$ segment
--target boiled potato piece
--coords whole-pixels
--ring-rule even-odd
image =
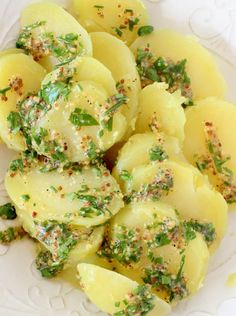
[[[167,135],[172,136],[178,138],[181,143],[184,138],[185,113],[181,105],[185,99],[181,95],[180,91],[178,91],[173,94],[171,94],[166,90],[168,86],[163,83],[155,83],[148,86],[141,91],[140,96],[140,107],[135,129],[136,133],[142,133],[150,130],[150,123],[152,128],[156,128],[155,123],[157,120],[157,124],[162,131]]]
[[[128,185],[127,180],[124,176],[127,172],[127,176],[131,173],[134,168],[140,165],[147,164],[151,162],[155,163],[159,159],[164,160],[169,159],[177,161],[185,161],[185,158],[180,148],[178,139],[170,136],[167,136],[161,133],[156,134],[149,132],[141,134],[136,134],[130,137],[129,139],[121,149],[117,158],[117,161],[112,173],[115,178],[123,189],[124,184]],[[155,150],[157,150],[157,154],[162,152],[161,156],[155,157]]]
[[[117,93],[116,87],[116,83],[112,75],[111,71],[100,62],[94,58],[90,57],[78,57],[65,66],[60,67],[57,69],[49,73],[42,82],[42,87],[50,82],[58,81],[64,68],[70,73],[71,70],[74,82],[83,81],[92,81],[96,83],[101,85],[106,91],[110,95]]]
[[[131,44],[138,36],[137,32],[138,28],[148,23],[149,19],[148,13],[141,0],[123,0],[119,1],[101,0],[98,1],[94,0],[73,0],[75,14],[80,22],[88,32],[99,32],[104,31],[113,35],[124,41],[127,45]]]
[[[93,47],[93,56],[105,65],[111,72],[116,82],[120,85],[120,89],[129,99],[126,105],[122,108],[121,113],[123,113],[127,119],[128,123],[129,123],[128,130],[125,136],[126,139],[133,131],[138,111],[138,98],[140,89],[141,89],[139,76],[136,69],[136,64],[133,56],[129,49],[122,41],[111,35],[107,33],[103,32],[96,32],[90,34],[92,39]]]
[[[132,262],[132,260],[128,263],[122,261],[123,257],[118,257],[121,259],[115,261],[119,272],[138,282],[144,282],[147,275],[147,269],[153,269],[153,263],[150,259],[150,254],[155,258],[162,258],[166,270],[164,275],[177,275],[180,269],[181,259],[184,254],[185,258],[182,272],[185,279],[186,293],[183,289],[183,296],[196,292],[201,286],[207,270],[209,258],[209,252],[206,243],[200,235],[196,234],[194,240],[186,241],[183,229],[176,214],[175,210],[171,207],[160,202],[139,202],[130,204],[121,210],[114,218],[111,223],[110,234],[111,244],[115,246],[122,242],[120,230],[124,228],[127,230],[126,236],[126,247],[131,247],[127,252],[127,256],[134,249],[142,249],[140,259],[136,262]],[[158,285],[156,294],[167,300],[170,294],[164,286],[164,289]],[[164,241],[164,235],[169,236],[166,232],[166,230],[175,228],[175,234],[173,239],[170,238],[169,242]],[[132,240],[129,237],[132,232],[136,232]],[[163,239],[158,239],[158,246],[155,242],[158,236]],[[140,251],[136,250],[137,257]],[[133,248],[130,246],[133,241]]]
[[[186,121],[185,131],[184,152],[188,160],[194,165],[197,163],[202,171],[208,174],[210,180],[217,190],[219,190],[223,194],[227,201],[236,202],[236,196],[235,189],[232,190],[232,196],[227,196],[227,187],[221,187],[221,181],[225,180],[224,175],[220,173],[225,170],[219,171],[223,168],[227,168],[233,172],[233,175],[236,175],[236,160],[235,141],[233,136],[236,131],[236,127],[235,123],[236,119],[236,108],[234,104],[215,98],[208,98],[198,102],[196,106],[186,111],[187,123]],[[214,169],[204,169],[204,165],[200,166],[200,162],[205,156],[206,160],[210,154],[208,141],[211,142],[216,142],[216,136],[221,144],[220,148],[218,148],[216,143],[214,147],[216,146],[215,151],[219,149],[223,156],[217,159],[220,159],[218,168],[220,169],[213,172]],[[211,139],[207,136],[206,128],[208,127]],[[232,185],[234,185],[235,177],[232,180]],[[224,156],[231,158],[225,160]],[[208,125],[213,123],[213,126]],[[210,158],[214,158],[214,154],[213,156]],[[222,165],[220,163],[224,161]]]
[[[38,163],[37,166],[32,166],[23,173],[21,171],[13,172],[10,169],[6,176],[5,183],[6,189],[9,195],[20,211],[26,212],[37,221],[54,220],[63,223],[88,227],[102,224],[112,217],[123,205],[122,197],[117,184],[110,174],[108,170],[103,167],[99,169],[92,167],[88,167],[78,171],[69,170],[62,172],[53,171],[44,173],[40,171],[42,166]],[[24,198],[25,194],[29,197],[26,201]]]
[[[16,43],[20,48],[24,48],[34,56],[35,60],[39,60],[45,57],[53,56],[56,60],[54,63],[62,62],[74,57],[77,55],[86,56],[92,56],[92,44],[89,36],[85,29],[68,13],[62,8],[54,3],[48,2],[40,2],[38,3],[31,4],[24,9],[21,16],[21,20],[22,34],[27,33],[30,29],[30,39],[33,38],[29,42],[22,40],[21,35]],[[43,63],[50,68],[50,62],[48,62],[44,59]],[[40,46],[38,43],[42,46],[43,50],[40,50]]]
[[[80,226],[71,226],[68,224],[68,228],[72,231],[76,233],[78,237],[78,241],[75,247],[70,251],[68,259],[66,262],[66,268],[74,267],[86,257],[95,255],[96,252],[99,248],[103,240],[104,230],[103,226],[96,228],[87,228]],[[45,222],[38,222],[33,218],[31,213],[22,209],[16,208],[17,216],[25,231],[29,233],[30,236],[36,239],[48,250],[54,255],[56,255],[55,251],[58,251],[54,244],[48,243],[48,233],[45,229]],[[55,227],[57,227],[58,222],[52,222],[52,227],[55,223]],[[51,222],[46,220],[46,225]],[[51,236],[51,239],[56,238],[53,236]],[[45,232],[45,234],[42,233]]]
[[[155,30],[153,33],[144,37],[141,37],[136,40],[131,47],[132,51],[136,55],[138,48],[143,49],[149,45],[150,50],[157,58],[160,57],[170,58],[172,61],[177,62],[184,59],[187,59],[186,69],[191,81],[191,88],[193,92],[193,99],[196,100],[211,96],[215,96],[220,98],[224,98],[226,91],[226,83],[218,68],[213,56],[204,48],[201,45],[195,37],[183,35],[169,29]]]
[[[215,191],[210,185],[206,177],[202,175],[197,169],[186,164],[182,164],[171,161],[167,161],[160,164],[152,165],[145,165],[135,168],[131,174],[132,178],[129,182],[128,192],[135,191],[139,191],[145,184],[149,184],[159,177],[165,171],[173,177],[173,187],[163,195],[161,196],[160,200],[173,206],[184,220],[197,220],[201,222],[212,223],[216,233],[216,238],[210,247],[212,252],[217,248],[226,231],[228,215],[227,209],[228,211],[227,205],[221,194]]]
[[[115,87],[115,83],[109,70],[101,63],[95,59],[90,57],[79,57],[66,66],[58,69],[49,74],[43,82],[41,91],[50,99],[57,87],[62,85],[61,95],[49,105],[50,107],[48,111],[41,110],[41,114],[31,129],[32,134],[40,135],[43,129],[47,135],[39,141],[33,141],[33,146],[38,153],[51,157],[54,152],[45,145],[45,142],[50,144],[56,142],[61,148],[61,150],[68,160],[82,162],[92,160],[101,152],[105,151],[121,139],[125,132],[127,124],[125,116],[121,112],[122,107],[125,106],[126,97],[118,93]],[[63,91],[68,73],[70,80],[66,89]],[[64,78],[60,75],[65,71]],[[65,90],[66,96],[62,97]],[[111,125],[107,124],[111,121]]]
[[[149,292],[149,289],[144,286],[141,286],[137,283],[115,272],[107,270],[95,265],[82,263],[78,265],[78,277],[82,288],[92,302],[96,304],[103,311],[113,315],[120,312],[125,312],[127,307],[124,303],[124,299],[128,301],[128,306],[132,305],[138,309],[131,309],[136,313],[145,312],[145,315],[152,316],[163,316],[168,314],[171,310],[169,305]],[[142,290],[143,295],[139,294]],[[143,308],[145,303],[146,309]],[[147,308],[147,305],[151,307]],[[142,310],[140,311],[141,306]]]
[[[0,135],[2,140],[6,143],[9,148],[18,151],[23,151],[26,147],[25,142],[20,132],[16,129],[11,132],[9,128],[8,116],[12,112],[18,111],[16,106],[18,102],[22,100],[27,94],[37,92],[40,88],[41,83],[46,73],[44,69],[39,65],[30,57],[20,53],[15,54],[13,53],[4,56],[0,58],[0,85],[1,89],[9,88],[9,84],[19,83],[18,87],[15,86],[16,92],[13,87],[8,91],[6,93],[6,99],[2,93],[0,100]]]
[[[24,51],[20,49],[14,48],[7,48],[9,49],[5,49],[1,51],[0,52],[0,58],[8,55],[15,54],[24,53]],[[1,137],[0,139],[0,145],[2,142]]]

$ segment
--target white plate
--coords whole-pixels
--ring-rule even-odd
[[[30,241],[22,241],[12,244],[9,248],[0,246],[0,316],[100,316],[104,315],[93,306],[80,291],[65,283],[56,282],[43,280],[33,268],[34,246]],[[146,0],[145,2],[149,9],[152,16],[152,23],[157,27],[168,27],[186,33],[191,33],[200,38],[201,42],[217,56],[221,69],[224,74],[229,85],[228,99],[235,102],[236,98],[236,0],[162,0],[158,1]],[[236,214],[231,212],[228,232],[218,252],[212,260],[207,278],[204,286],[199,293],[192,298],[181,303],[173,312],[171,316],[236,316],[236,287],[229,288],[224,285],[228,275],[236,272]],[[18,28],[18,20],[21,9],[32,0],[0,0],[0,48],[10,47],[14,42]],[[11,154],[4,146],[0,146],[0,204],[6,200],[3,184],[4,173]],[[8,223],[0,222],[0,230]],[[57,3],[64,4],[67,0],[61,0]]]

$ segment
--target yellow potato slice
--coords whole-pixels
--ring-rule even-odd
[[[43,42],[45,33],[50,34],[54,39],[59,37],[73,34],[74,35],[78,35],[78,38],[75,43],[77,48],[78,54],[82,56],[92,56],[92,44],[89,36],[85,29],[75,20],[75,18],[68,13],[61,7],[54,3],[48,2],[40,2],[38,3],[34,3],[27,6],[22,13],[21,18],[21,25],[23,33],[27,27],[40,23],[43,24],[37,27],[33,27],[31,31],[31,35],[33,39],[35,44],[32,48],[32,52],[35,58],[39,61],[43,56],[43,54],[40,54],[37,48],[37,42]],[[59,52],[55,50],[53,53],[57,63],[67,58],[71,56]],[[50,61],[43,59],[43,64],[50,69]],[[51,55],[51,51],[47,53],[44,51],[46,57]],[[66,48],[64,44],[60,46]],[[49,37],[46,41],[50,41]],[[56,64],[53,61],[52,64]]]
[[[92,167],[85,168],[79,171],[68,170],[60,173],[56,171],[47,172],[45,173],[40,171],[42,166],[38,163],[37,166],[32,166],[24,172],[19,171],[13,172],[11,169],[6,176],[5,185],[7,192],[20,211],[22,210],[37,221],[54,220],[63,223],[70,223],[74,225],[89,227],[102,224],[109,219],[123,207],[122,197],[117,184],[110,174],[108,170],[103,167],[97,169]],[[29,198],[26,202],[23,198],[27,194]]]
[[[16,105],[28,94],[37,92],[40,88],[41,82],[47,72],[30,57],[20,53],[15,54],[13,53],[4,56],[0,58],[0,88],[3,89],[9,87],[9,83],[17,79],[22,80],[22,87],[15,92],[13,88],[6,92],[6,99],[2,98],[0,100],[0,135],[2,140],[6,143],[8,147],[17,151],[23,151],[26,147],[25,142],[21,134],[17,131],[11,132],[9,128],[10,127],[7,119],[10,113],[12,112],[18,111]]]
[[[0,58],[5,56],[7,55],[14,54],[23,53],[23,50],[14,48],[11,48],[7,49],[0,51]],[[0,137],[0,144],[4,142],[2,140]]]
[[[142,133],[150,130],[150,124],[155,126],[155,120],[160,128],[166,135],[171,136],[178,138],[181,143],[184,138],[184,125],[186,120],[184,111],[181,105],[185,99],[181,95],[180,91],[178,91],[173,94],[171,94],[166,90],[168,86],[163,83],[155,83],[148,86],[141,91],[140,96],[140,106],[139,113],[135,129],[136,133]]]
[[[138,309],[133,309],[136,313],[140,313],[140,307],[145,314],[149,316],[166,316],[171,310],[169,305],[151,293],[148,288],[141,286],[137,283],[115,272],[110,271],[94,265],[82,263],[78,265],[78,277],[82,288],[92,302],[96,304],[103,311],[113,315],[121,311],[125,311],[127,307],[124,303],[124,299],[128,301],[128,306],[132,305]],[[144,309],[144,304],[152,307]],[[143,295],[140,294],[142,291]]]
[[[71,230],[76,233],[79,237],[78,242],[74,248],[70,252],[68,258],[66,262],[66,269],[74,267],[88,256],[95,256],[96,251],[98,250],[103,240],[104,230],[103,226],[96,228],[87,228],[80,226],[72,226],[68,225]],[[25,231],[28,232],[31,237],[36,239],[48,250],[54,255],[56,250],[55,245],[50,244],[44,241],[44,237],[47,233],[45,231],[45,235],[41,234],[44,230],[44,223],[37,222],[30,213],[22,209],[16,208],[17,216]],[[50,219],[45,222],[50,224]]]
[[[157,58],[160,57],[170,58],[172,61],[177,62],[184,59],[187,59],[187,63],[186,67],[187,73],[191,80],[191,86],[193,93],[193,99],[195,100],[204,98],[210,96],[214,96],[224,98],[226,91],[226,83],[218,68],[213,56],[204,48],[201,45],[195,37],[183,35],[168,29],[154,31],[153,33],[144,37],[141,37],[136,40],[131,47],[131,49],[135,55],[139,47],[143,49],[149,45],[150,50]]]
[[[182,164],[171,161],[167,161],[154,165],[145,165],[135,168],[131,174],[132,178],[129,182],[128,191],[131,192],[132,190],[139,191],[143,185],[152,183],[157,176],[157,175],[167,171],[173,178],[173,186],[168,193],[161,196],[160,200],[173,206],[179,213],[181,218],[185,220],[197,220],[203,223],[212,223],[216,232],[216,238],[210,247],[211,253],[217,248],[225,233],[227,225],[228,215],[228,211],[227,205],[221,194],[215,191],[210,185],[206,177],[202,175],[198,170],[190,165],[182,163]]]
[[[161,133],[156,134],[149,132],[141,134],[136,134],[130,137],[129,139],[120,150],[118,155],[116,164],[112,172],[113,176],[114,176],[121,187],[122,190],[125,182],[128,186],[127,180],[129,179],[125,177],[126,173],[131,175],[132,170],[140,165],[147,164],[151,162],[155,163],[159,159],[164,160],[169,159],[177,161],[186,161],[186,160],[180,148],[178,139],[173,137],[164,135]],[[164,154],[158,158],[152,157],[152,152],[158,149]]]
[[[215,133],[221,144],[220,151],[223,156],[218,158],[219,160],[219,171],[209,168],[204,169],[202,165],[202,171],[208,175],[211,182],[215,187],[218,190],[224,195],[227,201],[236,202],[236,195],[235,188],[232,188],[232,197],[227,197],[227,186],[221,187],[221,182],[225,180],[223,175],[221,179],[221,168],[227,168],[232,171],[234,176],[231,183],[234,185],[236,170],[236,158],[235,143],[233,135],[236,131],[236,127],[235,123],[236,119],[236,108],[234,104],[212,97],[213,98],[208,98],[198,102],[196,106],[186,111],[187,123],[186,121],[185,131],[184,152],[187,158],[192,164],[196,165],[196,161],[199,164],[203,157],[207,158],[209,155],[207,135],[205,131],[206,124],[212,123],[215,130]],[[208,141],[214,141],[214,134],[212,139]],[[217,159],[217,155],[215,153],[215,159]],[[229,160],[225,159],[225,157],[229,157]],[[221,161],[226,161],[222,164],[221,166]]]
[[[134,128],[135,122],[137,116],[138,110],[138,98],[140,89],[141,89],[139,76],[136,69],[136,64],[134,58],[132,54],[128,48],[122,41],[107,33],[103,32],[96,32],[90,34],[92,39],[93,47],[93,56],[105,65],[111,72],[120,89],[129,99],[126,105],[122,108],[121,113],[124,114],[129,124],[128,126],[128,130],[125,136],[125,140],[131,134]]]
[[[74,7],[73,9],[78,20],[84,27],[89,32],[99,32],[104,31],[113,35],[124,41],[127,45],[131,44],[138,36],[137,32],[140,27],[147,24],[149,20],[148,12],[141,0],[123,0],[119,1],[101,0],[98,1],[94,0],[73,0]]]
[[[184,263],[182,271],[186,286],[186,291],[183,295],[191,294],[197,292],[202,285],[204,279],[207,271],[209,256],[209,252],[206,243],[200,234],[196,233],[195,237],[191,240],[187,241],[183,232],[183,228],[180,223],[176,213],[172,207],[160,202],[139,202],[130,204],[121,210],[112,220],[110,230],[110,241],[112,245],[119,245],[119,242],[122,243],[121,236],[121,227],[127,229],[126,241],[127,239],[126,247],[130,247],[129,252],[127,249],[127,256],[131,252],[133,248],[142,249],[140,259],[136,262],[132,262],[132,260],[128,263],[122,261],[123,255],[120,260],[115,260],[116,266],[119,272],[140,283],[148,282],[145,278],[147,275],[146,269],[153,269],[153,263],[150,258],[151,253],[153,258],[161,258],[165,264],[164,266],[168,274],[177,275],[180,269],[181,260],[184,254]],[[160,229],[161,225],[166,225],[166,227],[179,229],[179,234],[176,233],[174,239],[169,242],[159,239],[159,246],[151,246],[150,242],[155,240],[156,236],[160,236]],[[164,299],[168,300],[170,295],[165,288],[158,287],[156,294]],[[130,236],[133,231],[136,233],[131,241]],[[139,252],[138,250],[133,254],[138,256]],[[132,248],[129,244],[134,243]],[[126,251],[122,248],[123,254]],[[163,229],[164,233],[167,228]],[[178,294],[176,298],[178,301]]]
[[[126,118],[122,112],[122,107],[126,106],[124,102],[118,101],[124,96],[117,92],[114,81],[110,72],[104,65],[95,59],[90,57],[79,57],[66,66],[58,69],[47,75],[42,85],[42,90],[47,92],[47,85],[51,86],[51,82],[61,84],[61,70],[72,71],[73,73],[71,81],[68,86],[69,92],[65,98],[61,93],[61,97],[52,104],[50,109],[45,113],[43,112],[33,127],[32,133],[40,134],[42,130],[47,131],[47,136],[43,138],[41,142],[33,141],[33,146],[38,153],[51,157],[52,153],[44,143],[56,141],[61,147],[63,153],[69,161],[83,162],[90,160],[89,147],[94,146],[98,152],[104,152],[121,139],[125,132],[127,124]],[[111,127],[105,126],[105,119],[108,123],[108,119],[112,120]],[[50,88],[49,96],[55,92]],[[112,108],[118,104],[118,108],[113,111]]]

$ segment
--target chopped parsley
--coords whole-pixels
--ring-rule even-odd
[[[119,178],[124,181],[128,181],[132,180],[132,176],[130,174],[127,170],[122,170],[119,175]]]
[[[125,265],[130,265],[130,264],[139,262],[141,258],[142,252],[143,254],[142,242],[139,229],[129,229],[125,226],[117,226],[115,229],[115,235],[113,240],[110,244],[109,255],[110,258],[113,258]]]
[[[27,194],[23,195],[22,194],[21,198],[24,202],[28,202],[30,200],[30,196]]]
[[[78,211],[78,214],[83,217],[91,218],[95,216],[100,216],[106,214],[104,213],[109,213],[111,216],[111,212],[108,208],[108,206],[113,198],[110,195],[106,196],[98,196],[87,194],[83,194],[80,192],[76,193],[75,193],[74,197],[82,203],[84,205],[80,207]]]
[[[140,36],[144,36],[149,34],[153,32],[154,31],[154,27],[150,25],[146,25],[141,27],[138,29],[138,35]]]
[[[168,159],[168,155],[167,154],[162,147],[157,145],[157,146],[152,147],[149,151],[149,157],[151,161],[157,161],[161,162],[167,159]]]
[[[154,263],[150,266],[144,269],[145,276],[143,277],[143,281],[147,284],[151,285],[155,290],[162,290],[166,291],[168,296],[167,299],[170,303],[174,300],[178,300],[185,298],[188,294],[188,292],[186,284],[186,280],[183,274],[183,270],[185,262],[185,254],[181,258],[179,269],[176,275],[169,273],[167,266],[164,262],[164,260],[162,260],[158,257],[156,261],[153,256],[152,259]]]
[[[134,30],[134,26],[135,26],[139,23],[139,19],[137,17],[133,19],[129,18],[131,19],[128,19],[128,23],[129,31],[133,31]]]
[[[105,8],[104,7],[103,5],[94,5],[94,8],[101,9]]]
[[[3,231],[0,231],[0,244],[8,244],[13,241],[16,240],[22,239],[23,237],[27,235],[27,234],[23,229],[23,228],[19,226],[20,227],[10,227]]]
[[[124,196],[124,200],[126,204],[128,204],[133,201],[137,202],[138,201],[144,201],[148,200],[155,201],[159,200],[163,195],[168,195],[171,189],[173,188],[174,184],[173,179],[174,181],[173,176],[170,170],[166,169],[167,170],[159,170],[155,178],[152,183],[144,184],[142,185],[138,191],[133,191]]]
[[[17,217],[16,212],[14,205],[10,204],[12,203],[7,203],[7,204],[0,206],[0,217],[4,219],[12,220],[16,218]]]
[[[8,123],[10,128],[10,132],[14,134],[18,133],[21,129],[22,124],[22,120],[20,114],[16,112],[10,112],[10,113],[7,118]]]
[[[55,221],[46,221],[41,223],[35,223],[37,229],[36,238],[47,247],[49,247],[52,254],[53,260],[56,261],[65,262],[68,258],[70,252],[76,245],[78,241],[78,236],[76,232],[72,231],[69,225],[64,223],[59,223]]]
[[[105,116],[113,114],[123,105],[127,103],[128,99],[125,95],[121,94],[115,94],[117,95],[113,95],[108,101],[108,102],[111,106],[107,111],[106,109]]]
[[[41,274],[43,278],[51,278],[55,277],[58,273],[62,271],[64,267],[64,263],[61,261],[55,261],[52,256],[52,254],[48,251],[41,251],[37,256],[35,262],[37,268]]]
[[[76,108],[71,114],[69,118],[70,122],[77,127],[88,126],[95,126],[99,125],[98,121],[91,115],[86,112],[86,110],[80,108]]]
[[[27,50],[26,48],[26,44],[30,38],[32,34],[31,31],[37,28],[41,28],[40,27],[46,24],[46,21],[39,21],[32,24],[25,26],[22,30],[16,43],[16,48],[25,49],[28,54],[29,52],[28,48]]]
[[[185,107],[188,106],[193,105],[192,98],[192,91],[190,87],[191,82],[189,77],[186,71],[186,67],[187,61],[186,59],[180,61],[176,63],[168,59],[163,57],[155,58],[151,52],[149,47],[143,49],[138,49],[136,57],[137,69],[141,78],[142,88],[154,82],[164,82],[169,85],[168,92],[172,93],[179,89],[180,89],[183,96],[187,99],[183,106]]]
[[[71,88],[70,84],[65,82],[59,81],[56,82],[50,82],[43,86],[41,90],[40,89],[40,94],[42,98],[46,103],[51,105],[51,104],[55,103],[58,99],[62,97],[66,100],[71,90]]]
[[[196,232],[197,232],[203,235],[203,237],[208,246],[210,246],[214,241],[216,237],[216,231],[212,223],[202,223],[196,220],[191,220],[189,221],[185,221],[183,224],[184,230],[184,234],[187,242],[191,241],[192,239],[196,238]]]
[[[42,27],[46,24],[46,21],[40,21],[33,24],[27,26],[23,28],[16,43],[16,47],[19,48],[24,49],[25,53],[32,55],[35,60],[38,61],[44,57],[51,56],[57,58],[60,64],[65,64],[69,62],[78,56],[84,53],[84,49],[79,35],[75,33],[70,33],[63,35],[59,36],[55,36],[54,32],[49,32],[45,31]],[[34,30],[38,29],[36,35],[34,34]],[[37,38],[37,40],[34,39]]]
[[[132,292],[127,294],[126,298],[121,302],[118,302],[114,305],[118,308],[122,306],[122,310],[119,311],[114,313],[113,316],[135,316],[133,315],[142,316],[146,316],[154,307],[154,300],[155,296],[152,294],[147,285],[138,285]]]
[[[122,37],[123,33],[121,29],[117,27],[114,27],[112,28],[116,34],[120,37]]]
[[[229,156],[223,154],[222,149],[222,145],[217,135],[216,130],[212,122],[206,122],[204,131],[205,131],[207,153],[204,155],[196,155],[196,165],[202,173],[208,173],[212,175],[216,178],[217,182],[217,188],[222,195],[229,204],[236,202],[236,183],[234,179],[234,175],[232,171],[224,165],[231,159]]]

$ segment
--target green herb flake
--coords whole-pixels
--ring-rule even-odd
[[[138,35],[140,36],[144,36],[150,34],[154,31],[154,27],[150,25],[145,25],[147,26],[143,26],[138,29]]]
[[[141,258],[142,252],[143,254],[142,242],[139,231],[134,229],[129,229],[125,226],[117,226],[116,229],[114,238],[109,247],[109,251],[110,258],[114,258],[121,263],[125,265],[130,265],[130,264],[139,262]]]
[[[40,92],[42,98],[46,103],[51,104],[55,103],[60,97],[62,97],[66,100],[71,90],[71,88],[69,84],[59,81],[54,83],[50,82],[43,86]]]
[[[195,232],[202,234],[208,246],[209,246],[215,241],[216,237],[216,231],[212,223],[202,223],[196,220],[189,220],[191,221],[186,221],[183,223],[185,232],[185,237],[187,241],[194,239],[194,233],[196,237],[196,233]]]
[[[12,203],[7,203],[7,204],[0,206],[0,217],[4,219],[12,220],[16,218],[17,217],[16,212],[14,205],[10,204]]]
[[[114,114],[120,107],[128,102],[128,98],[122,94],[117,94],[113,96],[112,96],[108,102],[113,104],[112,105],[105,113],[105,116],[108,115]]]
[[[167,159],[168,159],[168,155],[167,154],[161,146],[156,146],[152,147],[149,151],[149,157],[151,161],[157,161],[161,162]]]
[[[109,213],[110,216],[111,214],[110,210],[106,207],[109,205],[112,198],[109,196],[103,197],[86,194],[81,194],[81,192],[76,193],[76,197],[80,202],[84,204],[78,211],[79,215],[86,218],[91,218],[95,216],[98,216],[106,214],[104,213]]]
[[[128,181],[132,180],[132,176],[130,174],[127,170],[122,170],[120,174],[119,173],[119,178],[124,181]]]
[[[35,262],[36,266],[36,267],[44,278],[48,278],[49,279],[54,277],[63,270],[64,266],[64,263],[60,261],[55,261],[53,258],[52,254],[48,251],[41,251],[36,258]]]
[[[28,202],[30,200],[30,196],[27,194],[23,195],[21,195],[21,199],[25,202]]]
[[[103,9],[105,7],[102,5],[94,5],[94,8],[99,9]]]
[[[112,27],[112,28],[116,34],[120,37],[122,37],[123,33],[120,28],[114,27]]]
[[[99,125],[99,124],[95,118],[91,115],[87,113],[84,109],[76,108],[71,114],[69,119],[71,123],[77,127],[88,126],[95,126]]]
[[[8,244],[12,242],[13,241],[21,239],[25,236],[28,234],[23,230],[23,228],[22,227],[10,227],[3,231],[0,231],[0,243],[4,244]]]
[[[131,31],[133,31],[135,26],[139,23],[140,20],[136,17],[135,19],[128,19],[128,24],[130,32]]]
[[[22,119],[21,118],[20,113],[14,112],[10,112],[10,113],[7,118],[8,123],[10,128],[11,133],[16,134],[21,130],[22,123]]]
[[[178,272],[175,276],[169,272],[167,264],[162,260],[158,262],[153,259],[153,265],[149,266],[144,269],[145,276],[143,277],[143,281],[147,284],[151,285],[153,289],[157,290],[165,290],[168,295],[168,301],[171,302],[174,300],[180,300],[184,298],[189,294],[187,289],[186,282],[183,274],[183,270],[185,262],[185,254],[181,258]]]
[[[166,58],[162,57],[155,58],[155,57],[150,50],[148,46],[144,49],[138,49],[136,56],[137,69],[141,78],[142,88],[154,82],[165,82],[169,85],[168,92],[172,93],[180,89],[182,94],[186,99],[183,105],[184,108],[193,104],[192,100],[193,94],[190,86],[191,82],[186,70],[187,61],[188,60],[184,59],[176,63]]]
[[[18,159],[13,160],[10,165],[10,167],[9,167],[11,171],[15,172],[19,171],[24,172],[24,165],[23,160],[22,158],[18,158]]]
[[[148,315],[151,310],[153,310],[154,306],[154,296],[146,285],[140,285],[132,291],[133,292],[128,294],[126,299],[125,299],[121,302],[117,302],[115,303],[115,307],[119,308],[120,306],[124,306],[124,308],[123,309],[119,311],[114,313],[113,316],[134,316],[132,315],[144,316]]]

